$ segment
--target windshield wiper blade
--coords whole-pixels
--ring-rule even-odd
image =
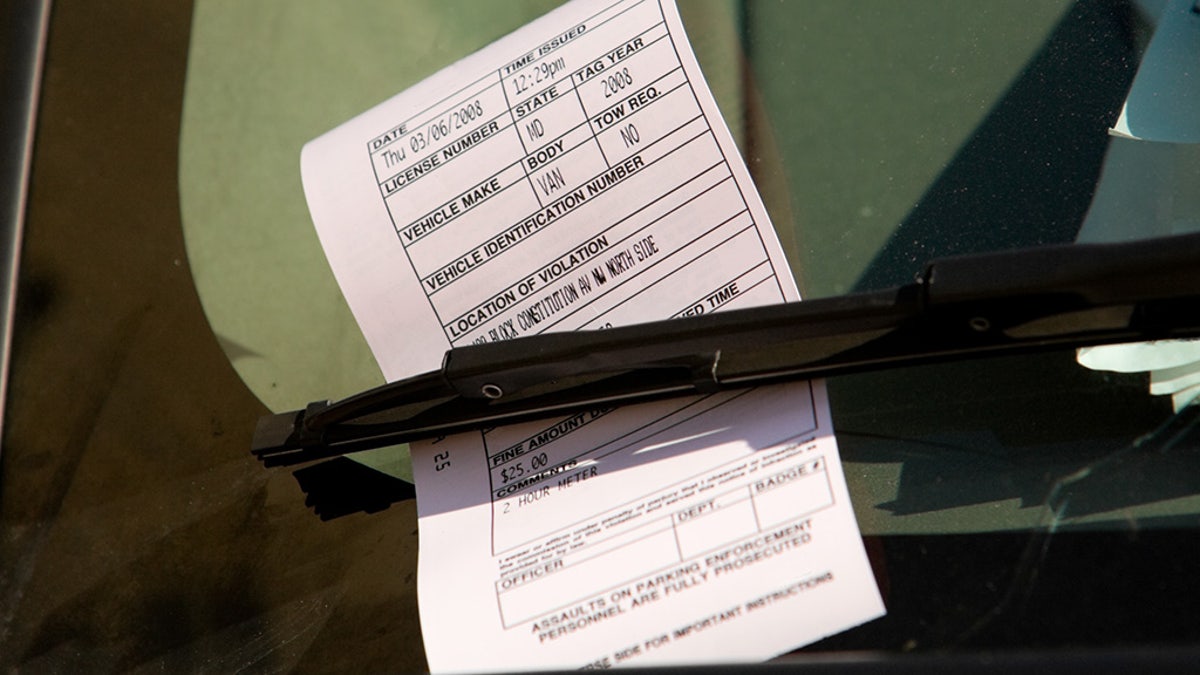
[[[284,465],[425,438],[598,408],[880,368],[1076,346],[1200,336],[1200,233],[1126,243],[1059,245],[934,260],[912,284],[880,291],[710,314],[601,330],[545,334],[448,350],[440,370],[388,384],[336,402],[316,402],[300,410],[260,418],[251,449],[266,465]]]

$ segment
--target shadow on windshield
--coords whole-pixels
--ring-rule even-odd
[[[1136,71],[1133,12],[1126,3],[1110,0],[1075,3],[1031,62],[896,230],[861,276],[854,290],[862,291],[909,283],[928,260],[937,257],[1073,241],[1090,203],[1107,147],[1107,132],[1117,118]]]

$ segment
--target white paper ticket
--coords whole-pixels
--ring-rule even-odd
[[[448,347],[563,330],[586,330],[800,299],[772,226],[701,75],[673,3],[663,0],[570,3],[306,145],[301,159],[305,193],[330,264],[387,379],[394,380],[437,369]],[[879,616],[884,612],[851,510],[822,383],[799,383],[579,414],[412,444],[420,526],[419,598],[428,663],[433,671],[510,670],[755,660],[767,658]]]

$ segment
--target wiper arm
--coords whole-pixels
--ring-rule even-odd
[[[941,259],[930,263],[914,283],[887,290],[689,317],[604,330],[545,334],[448,350],[441,369],[373,389],[337,402],[314,402],[305,409],[260,418],[251,449],[268,465],[284,465],[404,442],[584,410],[887,367],[1048,349],[1200,335],[1200,234],[1123,243],[1062,245]]]

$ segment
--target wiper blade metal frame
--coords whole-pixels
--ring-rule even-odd
[[[314,402],[305,409],[261,418],[251,449],[266,465],[288,465],[387,445],[586,410],[889,367],[1089,345],[1200,336],[1200,233],[1124,243],[1056,245],[934,260],[913,283],[886,290],[716,313],[602,330],[552,333],[447,350],[441,370],[391,383],[336,402]]]

